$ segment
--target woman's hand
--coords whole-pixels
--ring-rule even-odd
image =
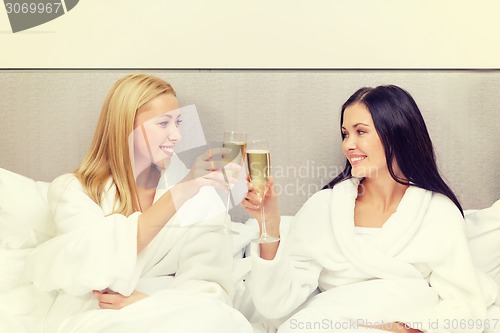
[[[273,179],[270,177],[266,185],[266,194],[263,200],[261,200],[253,184],[248,180],[248,192],[242,203],[243,207],[248,214],[259,222],[259,227],[261,227],[262,220],[261,222],[260,206],[264,204],[264,211],[266,215],[266,222],[267,232],[273,236],[279,236],[279,231],[280,213],[278,201],[278,196],[275,190],[275,185]],[[276,232],[272,232],[274,228]]]
[[[149,296],[138,291],[134,291],[131,295],[127,297],[117,293],[109,293],[109,291],[100,291],[94,290],[93,293],[96,298],[99,302],[99,307],[103,309],[120,309],[147,297]]]
[[[278,196],[275,191],[275,183],[271,177],[266,185],[266,194],[262,201],[259,197],[253,184],[249,180],[248,185],[248,192],[242,203],[243,207],[247,213],[258,221],[260,230],[262,228],[261,223],[262,223],[261,219],[260,206],[263,205],[265,213],[266,225],[267,232],[272,236],[279,237],[280,211],[279,209]]]
[[[271,177],[266,184],[266,193],[263,199],[259,197],[254,186],[251,182],[248,182],[248,192],[242,203],[243,208],[247,211],[249,215],[258,221],[260,232],[262,232],[261,206],[263,206],[266,220],[266,230],[269,235],[280,238],[280,214],[277,194],[275,191],[275,185]],[[260,244],[260,257],[267,260],[272,260],[276,255],[280,241]]]
[[[163,226],[165,226],[186,201],[198,193],[201,187],[206,186],[211,186],[222,189],[226,189],[225,175],[221,170],[242,170],[240,165],[220,160],[219,157],[232,151],[228,148],[213,148],[199,156],[187,176],[165,193],[155,202],[149,207],[143,211],[139,218],[137,240],[137,250],[139,254],[156,236]],[[230,176],[230,172],[226,172],[229,183],[236,183],[237,180]]]
[[[176,197],[184,201],[192,197],[197,194],[201,187],[206,186],[212,186],[221,189],[227,189],[226,178],[229,183],[234,184],[238,180],[230,176],[241,171],[241,166],[235,163],[229,163],[220,159],[223,155],[231,152],[231,148],[212,148],[199,156],[186,177],[174,187]],[[223,173],[223,170],[230,170],[234,172]]]

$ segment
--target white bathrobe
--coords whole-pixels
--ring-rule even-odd
[[[494,302],[498,288],[491,279],[474,267],[464,230],[464,221],[458,209],[447,197],[412,186],[408,188],[396,211],[374,235],[358,235],[354,223],[354,208],[359,180],[354,178],[338,183],[333,189],[320,191],[310,198],[298,213],[293,221],[288,237],[280,243],[276,257],[272,260],[260,259],[257,245],[252,246],[252,296],[258,310],[268,318],[290,317],[280,328],[279,332],[324,332],[353,331],[367,327],[373,332],[377,331],[374,326],[394,322],[401,322],[410,327],[430,332],[479,332],[483,330],[487,307]]]
[[[232,283],[231,279],[232,263],[231,237],[214,230],[221,226],[226,216],[223,203],[212,188],[205,187],[194,197],[187,201],[144,250],[137,254],[137,231],[139,212],[126,216],[119,214],[111,214],[115,196],[115,188],[110,181],[101,206],[92,201],[74,175],[68,174],[55,179],[49,189],[48,198],[58,236],[40,245],[28,259],[27,271],[33,282],[41,290],[58,293],[45,321],[44,333],[153,332],[250,332],[250,325],[241,314],[231,307]],[[98,307],[98,302],[90,291],[105,289],[105,287],[126,296],[137,290],[151,296],[118,310],[103,310]],[[186,227],[181,226],[178,217],[183,209],[188,216],[211,216],[213,217]],[[155,201],[167,190],[162,178],[155,197]]]

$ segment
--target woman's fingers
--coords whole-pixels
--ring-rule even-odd
[[[257,195],[256,189],[254,184],[250,182],[247,182],[248,191],[245,197],[244,203],[246,207],[243,208],[255,209],[259,209],[260,207],[261,201],[262,201],[258,194]]]
[[[243,204],[244,208],[253,209],[258,209],[260,208],[261,200],[258,195],[254,192],[248,192],[242,204]]]
[[[261,199],[255,191],[249,191],[246,196],[246,200],[253,204],[258,205],[259,205],[262,200]]]
[[[223,173],[219,170],[220,171],[213,171],[209,173],[208,173],[203,177],[206,179],[211,180],[222,183],[225,183],[225,178]]]
[[[220,189],[227,189],[227,184],[236,184],[242,170],[242,165],[235,163],[222,160],[221,156],[232,151],[228,148],[213,148],[208,150],[198,157],[195,163],[191,169],[188,175],[184,178],[182,182],[189,182],[190,195],[189,197],[197,193],[202,186],[211,186]]]
[[[199,169],[203,170],[212,171],[221,169],[228,163],[221,160],[217,161],[213,160],[206,161],[202,160],[203,161],[199,161],[196,167]]]
[[[117,303],[108,303],[100,301],[99,302],[99,307],[103,309],[119,309],[123,307],[122,305],[118,305]]]
[[[222,184],[226,187],[226,181],[230,183],[231,184],[235,184],[238,180],[239,179],[233,177],[233,175],[227,172],[223,172],[222,170],[215,170],[217,171],[212,171],[204,175],[203,178],[209,180]]]
[[[242,203],[243,208],[251,210],[258,210],[260,207],[259,203],[254,202],[247,199],[245,199]]]
[[[215,157],[222,157],[223,155],[231,153],[231,149],[229,148],[219,147],[221,148],[213,148],[209,149],[204,153],[201,155],[200,156],[201,159],[206,161],[211,160]]]
[[[272,177],[270,177],[266,185],[266,196],[276,195],[275,190],[275,185],[274,181]]]
[[[97,291],[93,291],[93,293],[96,298],[99,302],[99,306],[102,308],[111,309],[115,309],[123,307],[123,302],[126,297],[120,294],[110,294],[104,293]]]
[[[237,170],[241,169],[239,164],[226,161],[223,160],[224,155],[231,153],[232,149],[223,147],[221,148],[213,148],[209,149],[199,157],[198,162],[199,166],[203,169],[208,170],[215,170],[223,168]]]
[[[221,160],[210,160],[208,161],[199,161],[197,167],[200,169],[212,171],[217,170],[222,170],[222,169],[233,172],[237,172],[241,171],[241,167],[238,163],[229,162]]]
[[[126,306],[144,298],[148,296],[135,290],[131,295],[127,297],[120,294],[109,294],[94,290],[93,293],[96,298],[99,302],[99,307],[105,309],[120,309]]]
[[[199,186],[210,186],[221,189],[227,189],[227,187],[225,179],[223,174],[220,170],[218,171],[213,171],[202,176],[197,178],[197,182],[199,183]]]

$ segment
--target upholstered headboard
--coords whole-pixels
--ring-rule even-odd
[[[345,162],[340,150],[339,115],[340,106],[358,87],[385,84],[396,84],[409,91],[416,100],[426,120],[435,148],[441,170],[466,209],[488,207],[500,197],[500,151],[499,147],[500,123],[500,71],[403,70],[306,70],[296,71],[274,70],[157,70],[149,72],[168,80],[176,90],[181,104],[196,104],[206,136],[208,141],[221,141],[224,129],[246,129],[249,139],[265,138],[269,140],[274,176],[282,193],[281,202],[283,216],[294,214],[305,200],[341,170]],[[2,70],[0,74],[0,167],[46,182],[77,167],[88,147],[105,95],[112,84],[120,77],[133,71],[90,70],[34,71]],[[240,221],[246,218],[241,210],[237,209],[233,213],[233,218]]]

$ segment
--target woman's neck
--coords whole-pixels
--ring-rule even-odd
[[[363,179],[358,188],[358,196],[357,200],[369,201],[377,208],[383,211],[390,209],[392,209],[399,204],[408,186],[396,182],[389,174],[385,177],[367,178]]]
[[[152,164],[143,170],[136,178],[136,185],[138,190],[143,190],[154,189],[158,186],[159,180],[161,176],[161,171],[156,165]]]

